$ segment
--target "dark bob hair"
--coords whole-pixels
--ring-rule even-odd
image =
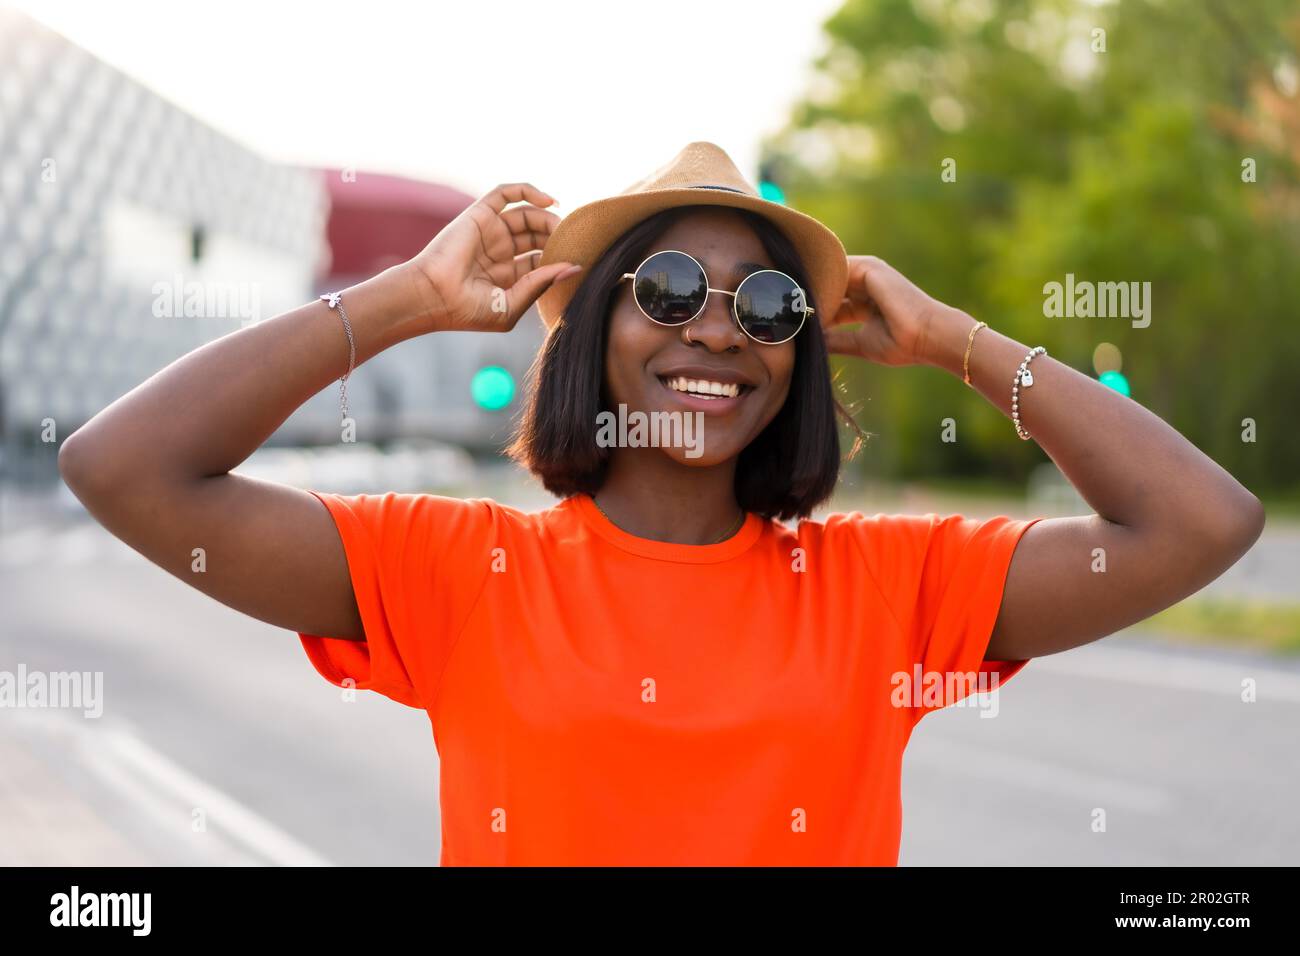
[[[595,422],[606,406],[603,383],[608,321],[620,277],[646,258],[654,241],[691,209],[716,207],[683,206],[656,213],[629,229],[589,268],[560,320],[551,330],[527,375],[530,398],[506,454],[539,477],[546,489],[562,499],[583,492],[594,495],[604,481],[611,449],[598,445]],[[740,454],[735,476],[736,501],[747,511],[778,520],[806,517],[833,493],[838,477],[841,458],[835,415],[838,411],[856,429],[852,417],[835,398],[824,335],[818,321],[810,319],[795,339],[796,355],[788,397],[777,415]],[[789,274],[807,290],[808,286],[802,261],[785,235],[769,220],[748,210],[735,209],[756,232],[776,268]],[[840,304],[813,301],[809,291],[809,304],[819,316]],[[859,448],[863,434],[859,429],[853,452]]]

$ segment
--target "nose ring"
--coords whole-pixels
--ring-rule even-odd
[[[688,326],[685,331],[686,335],[686,340],[689,344],[693,344],[693,340],[691,339],[690,332],[690,327]]]

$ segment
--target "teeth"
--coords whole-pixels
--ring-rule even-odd
[[[704,380],[695,380],[679,377],[666,382],[671,389],[682,392],[695,394],[704,397],[737,397],[740,392],[740,385],[733,383],[726,383]]]

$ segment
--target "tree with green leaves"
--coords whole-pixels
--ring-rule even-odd
[[[1290,419],[1300,402],[1300,59],[1300,8],[1285,0],[1086,4],[1061,0],[849,0],[825,25],[829,48],[816,64],[815,80],[785,129],[766,145],[766,160],[780,170],[790,204],[832,225],[851,253],[879,254],[934,295],[1090,374],[1095,347],[1104,341],[1118,346],[1133,398],[1150,407],[1257,492],[1300,494],[1300,447]],[[1044,456],[962,384],[934,370],[866,367],[848,362],[839,375],[860,405],[859,422],[876,436],[858,461],[874,476],[899,478],[940,475],[1023,479]],[[1150,283],[1151,315],[1145,328],[1122,318],[1045,315],[1048,283],[1087,283]],[[960,441],[940,442],[940,420],[958,419]]]

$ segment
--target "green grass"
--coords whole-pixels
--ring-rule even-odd
[[[1290,522],[1300,521],[1300,497],[1290,496],[1278,496],[1260,495],[1268,519],[1283,520]]]
[[[1300,654],[1300,604],[1273,604],[1251,601],[1212,599],[1184,601],[1136,625],[1134,630],[1157,631],[1175,640],[1229,647],[1263,650],[1289,655]]]

